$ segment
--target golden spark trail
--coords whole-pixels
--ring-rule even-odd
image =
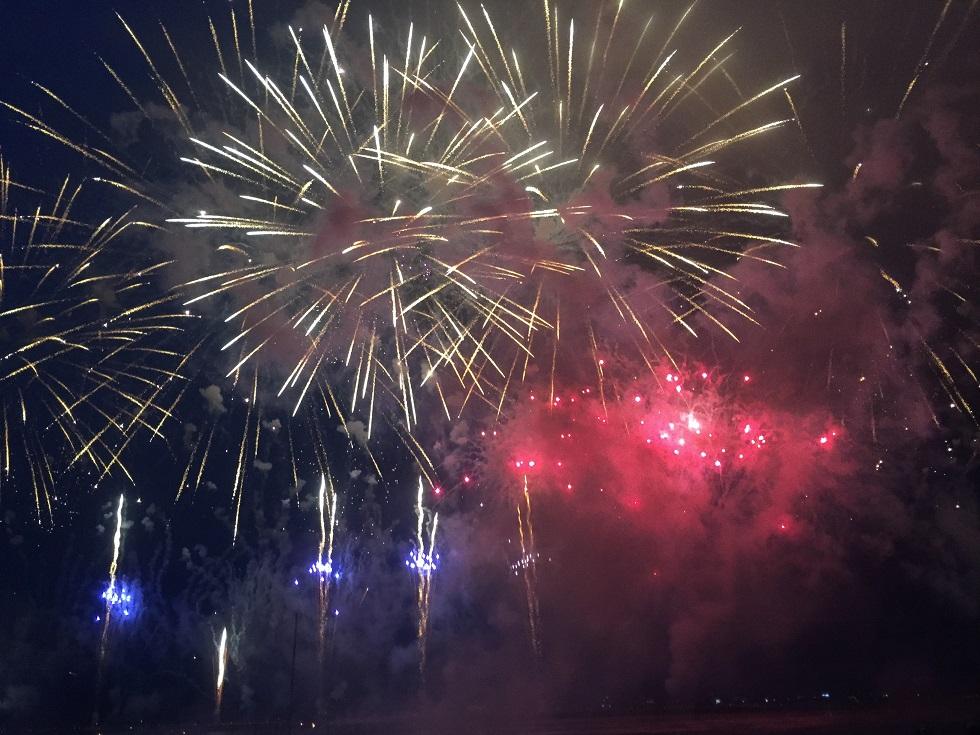
[[[541,619],[537,588],[537,577],[536,568],[538,557],[534,537],[531,501],[528,486],[527,475],[523,480],[523,511],[521,501],[517,503],[517,517],[521,556],[513,566],[515,574],[520,573],[523,579],[527,608],[530,642],[535,661],[539,660],[542,654],[542,646],[540,636]]]
[[[87,196],[91,186],[75,185],[66,177],[48,209],[36,206],[21,215],[14,206],[24,191],[36,192],[11,181],[9,170],[0,158],[0,180],[5,181],[0,197],[0,330],[5,339],[0,354],[0,445],[0,488],[7,481],[33,491],[34,509],[38,523],[54,522],[56,479],[79,463],[100,480],[116,471],[132,482],[123,452],[143,429],[156,436],[171,413],[164,403],[170,389],[180,389],[179,351],[164,346],[170,337],[177,338],[186,315],[177,312],[174,293],[154,289],[152,279],[169,261],[138,261],[125,252],[130,233],[156,226],[130,217],[132,211],[114,214],[93,225],[71,214],[71,208]]]
[[[323,30],[320,51],[289,28],[296,51],[295,91],[309,104],[309,114],[255,63],[245,60],[240,81],[220,75],[231,94],[261,118],[265,145],[249,142],[240,132],[226,131],[218,144],[193,135],[189,140],[212,160],[185,157],[186,162],[243,190],[241,211],[168,219],[186,227],[235,231],[248,242],[241,254],[297,238],[305,242],[323,238],[316,220],[339,208],[354,215],[350,239],[282,266],[243,265],[243,271],[227,271],[189,303],[273,280],[279,284],[241,302],[232,314],[243,349],[234,370],[261,359],[274,343],[269,332],[302,329],[305,340],[282,390],[310,384],[313,372],[346,355],[351,378],[350,414],[367,411],[366,423],[373,427],[379,378],[410,428],[417,423],[417,386],[431,378],[445,397],[438,371],[452,377],[463,393],[500,407],[515,381],[499,366],[511,363],[515,349],[531,357],[535,330],[552,328],[534,317],[549,272],[576,278],[604,278],[610,235],[599,234],[597,218],[618,217],[618,212],[570,205],[569,194],[595,185],[604,150],[626,144],[646,116],[666,117],[686,103],[685,86],[704,87],[721,68],[709,66],[710,54],[677,83],[663,72],[674,56],[671,49],[686,12],[632,92],[624,80],[642,73],[640,61],[650,52],[646,25],[638,36],[619,26],[621,1],[608,22],[600,11],[576,42],[575,17],[559,28],[558,10],[544,3],[551,84],[535,90],[485,7],[472,19],[459,7],[467,50],[456,60],[435,54],[439,43],[414,43],[414,25],[407,26],[405,52],[386,53],[373,15],[366,19],[370,63],[355,75],[337,27]],[[704,275],[719,268],[702,265],[697,236],[710,238],[715,253],[740,253],[739,234],[718,237],[710,227],[686,227],[684,223],[777,213],[769,204],[746,205],[713,186],[714,202],[672,207],[667,213],[676,220],[666,258],[641,248],[652,266],[672,271],[667,297],[735,332],[707,310],[730,305],[705,293]],[[740,100],[721,115],[706,120],[672,157],[661,157],[654,176],[618,173],[611,184],[613,196],[637,196],[669,179],[718,182],[718,176],[697,171],[708,164],[703,157],[779,127],[781,121],[757,126],[693,148],[688,144],[735,119],[760,100],[792,83],[793,77]],[[535,219],[554,220],[545,227],[574,249],[548,260],[507,253],[507,230]],[[492,217],[472,216],[471,202],[498,197],[501,184],[520,183],[554,206],[538,211],[516,201]],[[493,112],[475,107],[465,86],[482,77],[503,106]],[[607,70],[613,39],[632,48],[627,65]],[[330,286],[331,271],[347,264],[358,270],[353,285]],[[381,339],[382,299],[391,301],[391,335]],[[368,196],[383,199],[376,212],[357,204]],[[284,152],[271,157],[268,140],[280,136]],[[430,72],[441,64],[452,72],[440,83]],[[308,60],[320,57],[326,74],[315,73]],[[598,46],[603,63],[599,75],[591,71]],[[636,309],[617,306],[628,326]],[[515,300],[510,294],[518,283],[529,284]],[[675,321],[680,309],[659,301]],[[417,113],[422,101],[433,111],[428,118]],[[732,308],[731,314],[752,320],[751,312]],[[408,202],[418,214],[396,214]],[[563,147],[575,153],[575,158],[558,159]],[[165,99],[174,85],[160,85]],[[590,264],[594,277],[575,262]],[[543,353],[554,360],[557,348]]]

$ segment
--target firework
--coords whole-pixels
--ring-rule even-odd
[[[569,502],[592,497],[611,509],[645,519],[658,528],[687,528],[697,522],[697,512],[736,503],[747,493],[774,493],[773,505],[792,517],[798,502],[789,479],[785,487],[772,485],[791,466],[819,467],[826,452],[833,451],[846,436],[841,425],[825,412],[797,416],[780,412],[757,400],[753,377],[745,374],[725,375],[698,367],[659,368],[646,380],[617,377],[617,367],[607,364],[605,397],[591,387],[562,393],[549,402],[532,395],[512,413],[497,435],[488,439],[487,463],[509,467],[512,474]],[[532,583],[529,610],[535,611],[533,584],[537,576],[528,498],[519,498],[524,532],[521,558],[512,569]],[[774,517],[776,531],[782,521]]]
[[[157,438],[173,407],[164,401],[168,389],[183,381],[179,372],[184,359],[164,341],[180,332],[182,315],[173,310],[173,298],[155,287],[156,271],[167,264],[150,260],[143,266],[122,265],[133,260],[120,247],[136,231],[155,227],[124,212],[90,226],[73,212],[85,208],[83,186],[66,178],[50,205],[36,205],[21,214],[13,203],[28,188],[13,181],[9,169],[0,158],[0,339],[0,485],[12,482],[32,490],[37,521],[52,523],[60,475],[78,465],[95,475],[95,486],[112,473],[133,481],[123,455],[136,435],[144,431]]]
[[[732,95],[725,63],[733,35],[700,50],[682,42],[687,11],[665,39],[621,21],[622,3],[597,7],[596,20],[562,19],[546,0],[539,35],[529,47],[506,47],[501,39],[516,38],[484,12],[475,20],[460,6],[458,28],[466,48],[457,56],[449,39],[424,35],[415,25],[388,30],[368,15],[366,49],[351,52],[345,39],[345,12],[314,32],[288,29],[292,63],[286,71],[263,67],[256,45],[242,44],[233,8],[230,39],[209,19],[217,66],[210,75],[224,93],[206,96],[196,91],[168,31],[162,31],[182,77],[168,81],[143,38],[123,22],[187,141],[184,161],[196,172],[200,206],[189,216],[173,216],[161,205],[161,219],[211,234],[215,268],[186,282],[188,308],[222,300],[222,350],[231,355],[227,374],[238,384],[247,365],[276,366],[279,397],[290,393],[294,414],[309,395],[343,419],[344,413],[363,415],[370,440],[378,404],[392,399],[407,431],[418,425],[418,390],[430,384],[450,420],[474,399],[497,411],[535,363],[555,369],[564,308],[565,324],[593,306],[615,315],[645,358],[665,351],[654,326],[667,320],[695,334],[700,320],[734,335],[731,319],[754,321],[750,307],[716,282],[726,262],[746,258],[769,262],[768,250],[793,243],[773,234],[783,213],[764,200],[767,195],[807,183],[747,188],[728,179],[718,159],[740,143],[771,133],[787,121],[753,118],[762,101],[794,82],[793,75],[747,97]],[[120,158],[85,145],[17,109],[40,131],[104,166],[143,202],[155,201]],[[333,396],[327,374],[341,366],[346,396]],[[218,137],[202,132],[213,117],[227,121]],[[546,64],[535,64],[535,47],[548,48]],[[650,144],[652,129],[675,142]],[[110,67],[112,75],[142,110],[123,79]],[[637,277],[646,281],[638,290],[624,285]],[[247,16],[254,40],[255,18],[249,3]],[[595,335],[589,319],[581,334]],[[255,377],[244,388],[254,393]]]
[[[522,478],[524,484],[523,497],[524,505],[523,510],[520,500],[517,504],[517,518],[521,552],[520,560],[511,566],[515,574],[521,574],[524,584],[528,618],[528,626],[532,651],[536,659],[540,658],[542,651],[540,635],[541,620],[537,589],[537,562],[539,557],[535,543],[530,495],[526,475]]]
[[[135,590],[130,586],[124,582],[120,581],[117,585],[111,583],[101,595],[101,597],[105,602],[107,609],[115,609],[125,618],[132,616],[135,612],[136,598]],[[96,620],[101,620],[99,616]]]
[[[98,698],[101,693],[101,685],[105,659],[108,647],[110,626],[113,611],[117,610],[127,617],[130,611],[131,595],[124,585],[117,586],[117,572],[122,543],[123,515],[125,495],[120,494],[115,515],[116,522],[113,537],[113,550],[108,572],[108,584],[101,596],[105,603],[105,609],[98,653],[96,685],[95,687],[96,703],[93,713],[93,724],[98,724],[99,715],[98,708]]]
[[[574,600],[601,608],[607,598],[580,584],[608,560],[606,548],[628,556],[646,540],[632,526],[603,549],[597,543],[617,532],[593,523],[598,513],[645,528],[654,554],[674,555],[672,576],[695,570],[650,620],[694,612],[655,642],[691,677],[714,628],[749,619],[760,607],[741,603],[764,592],[754,561],[782,556],[771,535],[788,535],[825,509],[808,499],[831,485],[824,477],[862,456],[850,442],[856,396],[869,395],[874,440],[886,392],[918,385],[904,376],[925,364],[937,374],[943,402],[975,421],[976,338],[974,286],[942,242],[916,243],[904,263],[877,230],[878,214],[828,205],[826,233],[850,240],[859,231],[872,279],[823,279],[823,252],[792,260],[783,250],[797,246],[776,199],[820,186],[756,173],[778,157],[748,159],[743,146],[767,146],[780,129],[796,128],[811,151],[819,136],[799,115],[795,73],[737,82],[731,76],[736,33],[715,39],[688,32],[695,5],[663,25],[624,1],[567,4],[544,0],[531,13],[498,19],[477,3],[439,13],[437,34],[410,21],[392,28],[368,13],[360,29],[346,25],[348,0],[322,28],[281,27],[287,54],[259,53],[251,0],[246,22],[234,1],[208,22],[215,61],[175,44],[162,24],[163,61],[145,35],[122,21],[173,118],[169,123],[107,63],[106,67],[140,112],[139,125],[159,125],[171,151],[185,164],[172,180],[60,130],[20,107],[5,105],[23,122],[105,170],[92,184],[141,207],[93,226],[76,221],[78,191],[67,180],[51,206],[11,209],[8,200],[25,192],[0,162],[0,396],[3,478],[32,489],[37,517],[52,519],[58,473],[83,466],[101,479],[127,470],[121,454],[137,435],[158,437],[185,394],[217,407],[184,434],[189,453],[176,496],[199,489],[215,457],[228,457],[233,544],[239,536],[248,477],[272,468],[270,445],[286,445],[298,502],[306,449],[320,469],[318,545],[307,572],[318,581],[318,672],[324,676],[328,614],[340,574],[333,555],[338,497],[327,468],[335,428],[371,455],[372,440],[386,423],[420,465],[415,534],[405,564],[415,586],[420,676],[425,677],[439,514],[424,505],[423,481],[440,501],[439,470],[456,467],[470,429],[460,421],[443,444],[430,439],[469,410],[484,418],[489,481],[504,474],[506,525],[516,516],[520,556],[510,566],[521,585],[533,658],[544,658],[535,524],[553,520],[548,496],[565,503],[565,546]],[[858,557],[863,570],[896,544],[878,530],[876,513],[853,514],[793,553],[782,583],[818,598],[817,578],[852,577],[850,536],[870,539],[879,549]],[[756,339],[763,303],[773,328],[764,338],[770,351],[794,352],[804,370],[845,396],[832,408],[781,403],[777,391],[814,399],[787,366],[758,350],[752,372],[729,375],[684,363],[673,339],[712,335],[713,360],[733,364],[718,343]],[[778,284],[815,283],[797,306],[808,313],[818,292],[838,305],[829,331],[848,339],[819,339],[783,298],[766,300],[778,279],[758,278],[755,264],[774,270],[795,262],[808,266]],[[145,229],[161,247],[178,247],[179,291],[148,286],[161,264],[118,267],[108,244],[138,244]],[[916,95],[958,11],[946,1],[921,56],[894,101],[896,122],[916,114]],[[120,495],[100,648],[98,689],[112,620],[134,613],[139,592],[117,576],[124,500]],[[882,523],[920,527],[936,504],[911,486],[887,500]],[[840,25],[839,96],[842,115],[857,102],[854,26]],[[267,610],[283,571],[280,552],[260,588],[251,564],[241,576],[251,621]],[[220,719],[229,648],[241,671],[234,615],[216,640],[215,719]],[[855,201],[880,191],[872,162],[860,160],[844,186]],[[860,319],[880,324],[891,362],[858,361],[869,332]],[[181,329],[172,310],[192,312],[201,329],[172,351],[159,340]],[[895,301],[867,320],[881,300],[846,288],[872,280]],[[906,311],[941,289],[948,303],[901,320],[887,311]],[[971,222],[946,229],[957,247],[977,245]],[[195,392],[183,368],[203,377],[216,366],[224,377]],[[971,201],[975,181],[951,180],[952,199]],[[837,387],[835,372],[861,362],[853,385]],[[838,476],[834,510],[855,502]],[[244,557],[236,548],[214,583]],[[709,588],[750,584],[750,595]],[[47,89],[37,87],[76,118],[80,116]],[[286,541],[287,523],[267,531]],[[775,642],[793,643],[788,624]],[[937,288],[915,288],[935,273]],[[294,613],[293,664],[300,614]],[[580,542],[594,530],[596,549]],[[179,383],[177,399],[160,392]]]
[[[332,480],[328,475],[322,475],[318,496],[320,539],[317,558],[309,568],[309,573],[316,576],[318,583],[318,616],[317,620],[318,644],[318,673],[322,678],[326,656],[327,628],[330,615],[330,600],[331,584],[334,579],[339,578],[339,572],[335,571],[333,558],[334,544],[334,534],[336,523],[337,497]],[[322,680],[317,692],[323,691]]]
[[[435,552],[436,536],[439,516],[437,512],[431,514],[423,507],[423,486],[420,478],[415,510],[417,520],[415,545],[405,562],[406,566],[413,572],[416,578],[416,601],[418,613],[417,638],[419,650],[419,670],[423,679],[425,674],[432,582],[432,578],[439,565],[439,554]]]
[[[216,720],[220,720],[220,712],[225,681],[225,677],[228,653],[227,648],[227,627],[223,627],[219,641],[216,642],[216,655],[217,675],[215,685],[215,700],[214,715]]]
[[[119,498],[115,515],[116,519],[116,524],[113,536],[113,553],[109,568],[109,579],[107,589],[102,596],[106,603],[106,622],[108,622],[114,604],[119,601],[120,591],[116,589],[118,564],[122,542],[123,513],[125,496],[121,494]]]
[[[366,28],[348,29],[343,11],[320,29],[287,28],[289,65],[267,64],[257,44],[254,8],[230,9],[230,34],[209,17],[215,63],[191,72],[169,32],[161,26],[166,55],[173,58],[180,75],[168,78],[152,40],[120,19],[173,118],[160,131],[174,142],[187,168],[179,189],[136,172],[149,170],[7,102],[6,107],[32,128],[104,169],[100,185],[131,199],[162,229],[182,231],[175,266],[184,274],[179,305],[200,323],[184,359],[205,370],[221,352],[236,410],[210,416],[193,439],[176,495],[199,487],[224,438],[230,436],[232,541],[238,541],[246,485],[272,417],[281,407],[296,486],[299,448],[311,449],[325,472],[324,415],[335,420],[383,476],[370,445],[381,419],[397,432],[435,487],[435,468],[414,433],[421,415],[438,415],[417,402],[423,394],[452,422],[471,404],[498,416],[537,373],[546,372],[554,395],[557,365],[572,364],[601,375],[600,353],[606,340],[615,340],[648,367],[670,358],[661,334],[676,327],[695,336],[706,326],[737,339],[737,324],[757,322],[724,269],[743,259],[778,266],[773,250],[794,245],[782,232],[785,215],[769,200],[789,189],[817,184],[748,185],[731,177],[725,159],[743,143],[773,134],[788,121],[770,114],[768,100],[796,80],[793,75],[743,96],[726,69],[734,34],[711,44],[685,31],[687,11],[664,38],[622,19],[623,3],[597,5],[595,17],[558,19],[558,9],[545,0],[535,29],[521,35],[461,6],[437,21],[459,26],[451,34],[427,33],[413,22],[390,29],[369,14]],[[105,67],[147,121],[153,118],[115,68]],[[81,116],[46,87],[36,86],[76,120]],[[252,44],[240,37],[241,17],[247,17]],[[368,44],[349,42],[349,35],[366,32]],[[163,411],[175,410],[187,383]],[[175,213],[174,201],[195,203]]]
[[[670,74],[674,33],[658,50],[643,33],[631,38],[618,23],[621,2],[610,24],[601,20],[578,47],[590,49],[588,57],[574,54],[574,19],[569,22],[566,59],[555,17],[545,1],[551,84],[523,74],[517,49],[504,50],[492,20],[484,10],[480,31],[460,7],[467,53],[447,59],[410,24],[403,34],[405,54],[387,54],[375,41],[381,30],[368,17],[369,65],[342,58],[340,27],[323,28],[313,48],[290,28],[295,58],[292,80],[268,74],[246,58],[239,79],[220,74],[233,100],[243,104],[238,117],[257,121],[248,129],[226,130],[220,140],[191,139],[196,151],[184,161],[229,183],[241,201],[239,213],[201,212],[169,221],[219,232],[220,246],[240,262],[187,284],[200,292],[188,304],[229,293],[237,306],[224,320],[238,327],[222,349],[235,348],[240,356],[229,376],[272,346],[290,345],[294,361],[278,392],[293,391],[301,402],[321,366],[341,362],[352,371],[349,411],[365,403],[370,438],[378,381],[401,406],[401,420],[409,430],[419,420],[414,395],[431,380],[450,419],[474,396],[499,411],[515,376],[523,381],[532,359],[555,362],[561,322],[560,297],[579,279],[594,282],[646,350],[661,351],[645,305],[634,304],[615,273],[628,259],[643,261],[660,296],[652,301],[689,332],[700,315],[735,336],[712,312],[717,305],[752,322],[751,309],[708,278],[721,272],[711,256],[762,258],[765,250],[790,243],[761,228],[745,233],[732,220],[785,216],[759,196],[807,184],[728,190],[709,156],[783,125],[782,119],[717,136],[757,101],[795,81],[790,76],[699,125],[674,152],[647,151],[642,136],[685,106],[691,89],[706,89],[722,65],[708,63],[731,39],[725,38],[691,70]],[[613,76],[605,73],[613,43],[636,43],[633,55]],[[623,150],[643,162],[634,169],[613,164]],[[443,381],[463,396],[451,411]]]

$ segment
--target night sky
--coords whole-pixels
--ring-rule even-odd
[[[700,3],[492,2],[466,5],[438,1],[266,2],[245,2],[9,3],[0,25],[0,543],[0,728],[375,718],[425,712],[437,722],[715,708],[868,705],[926,697],[958,702],[980,685],[980,515],[977,448],[980,422],[980,99],[977,13],[969,2]]]

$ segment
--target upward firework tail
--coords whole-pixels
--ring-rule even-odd
[[[416,599],[418,614],[417,639],[419,650],[419,667],[420,675],[424,680],[426,668],[427,645],[433,572],[437,569],[439,556],[434,552],[438,525],[438,513],[431,513],[423,507],[423,485],[420,477],[416,506],[416,514],[417,520],[415,546],[405,564],[414,572],[416,579]]]
[[[123,512],[124,508],[124,495],[120,494],[116,511],[116,524],[113,536],[113,553],[108,572],[108,585],[102,596],[105,601],[105,610],[98,654],[96,683],[95,690],[95,705],[93,713],[93,724],[98,726],[99,716],[99,702],[106,654],[108,649],[110,623],[115,602],[119,597],[117,589],[117,573],[122,541]]]
[[[542,652],[540,633],[541,622],[537,586],[537,566],[538,554],[535,543],[533,525],[531,502],[527,478],[525,474],[523,492],[523,509],[520,499],[517,504],[517,516],[521,555],[520,559],[512,567],[515,573],[520,573],[523,579],[526,599],[530,640],[532,652],[536,660],[540,659]]]
[[[227,627],[223,627],[220,638],[216,645],[217,661],[217,673],[215,687],[215,700],[214,717],[216,721],[220,719],[220,715],[225,679],[227,660]]]
[[[317,561],[310,568],[311,574],[316,574],[318,583],[318,675],[320,679],[318,690],[318,699],[322,695],[324,670],[326,660],[328,625],[330,617],[330,598],[331,586],[336,574],[333,564],[334,535],[336,523],[337,497],[330,475],[325,472],[321,477],[321,483],[318,495],[320,538]]]

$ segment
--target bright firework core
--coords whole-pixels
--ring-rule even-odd
[[[332,578],[335,580],[339,580],[341,576],[340,571],[334,571],[331,563],[321,560],[316,560],[308,567],[308,574],[320,577],[321,579]]]
[[[413,549],[405,561],[405,565],[412,570],[417,572],[428,573],[435,571],[438,567],[440,556],[438,553],[432,553],[424,552],[418,549]]]
[[[113,612],[121,615],[125,618],[134,616],[136,611],[136,603],[134,590],[124,582],[121,582],[117,580],[115,584],[109,584],[100,596],[105,603],[107,612]],[[101,621],[101,616],[96,616],[96,622]]]
[[[540,558],[540,554],[534,552],[524,554],[516,561],[511,564],[510,568],[514,575],[518,575],[522,572],[538,562]]]

